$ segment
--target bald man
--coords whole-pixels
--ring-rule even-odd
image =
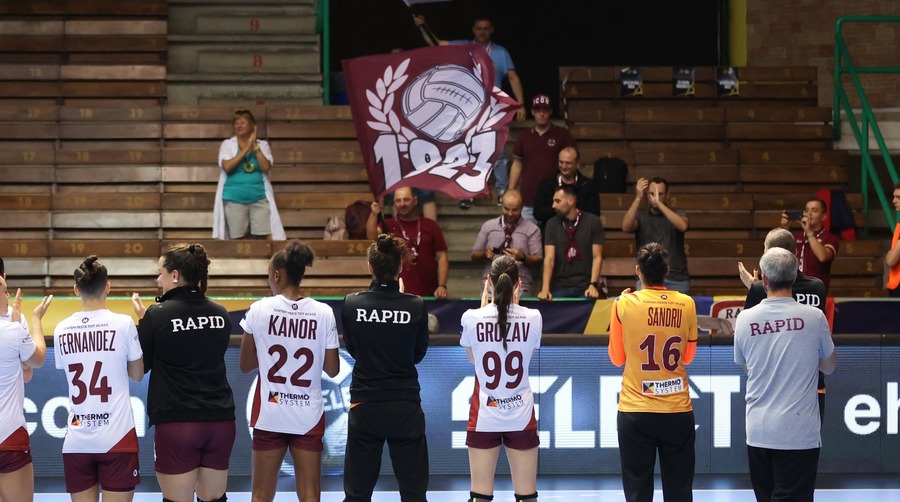
[[[489,273],[491,264],[495,257],[503,254],[513,257],[519,264],[519,274],[522,284],[520,291],[520,296],[530,296],[533,282],[530,267],[540,264],[543,258],[540,229],[532,222],[522,217],[523,202],[521,194],[516,190],[507,190],[501,199],[502,215],[498,218],[492,218],[483,224],[474,242],[471,258],[473,262],[484,263],[482,281],[484,281]]]
[[[413,264],[404,264],[400,276],[403,283],[405,292],[421,296],[433,296],[437,299],[446,299],[448,295],[447,284],[449,272],[449,261],[446,242],[440,228],[434,220],[419,215],[418,200],[411,188],[403,187],[394,191],[393,218],[387,218],[379,225],[377,215],[383,210],[378,202],[373,202],[367,224],[367,239],[374,239],[378,234],[386,232],[403,238],[412,252]]]

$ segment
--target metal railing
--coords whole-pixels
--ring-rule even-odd
[[[859,74],[889,74],[900,73],[900,67],[892,66],[857,67],[853,62],[842,34],[842,28],[845,23],[900,23],[900,16],[844,16],[837,20],[835,27],[835,52],[833,113],[834,135],[835,141],[841,138],[841,112],[842,106],[848,122],[860,148],[862,167],[862,181],[861,188],[864,199],[864,209],[867,229],[869,225],[869,196],[870,180],[891,229],[896,225],[897,217],[881,183],[869,148],[870,130],[893,184],[898,183],[898,175],[885,143],[884,139],[859,78]],[[842,82],[842,75],[849,75],[855,91],[861,105],[859,121],[853,110]]]

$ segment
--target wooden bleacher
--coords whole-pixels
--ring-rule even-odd
[[[166,0],[120,0],[115,2],[65,1],[3,2],[0,8],[0,101],[21,104],[23,100],[39,103],[90,105],[102,102],[131,106],[159,104],[166,98],[167,4]]]
[[[155,295],[156,258],[167,243],[184,240],[206,244],[213,261],[211,293],[219,295],[266,295],[265,264],[279,244],[262,241],[211,241],[212,204],[218,175],[217,152],[222,139],[230,135],[232,107],[161,105],[154,99],[79,99],[49,93],[14,101],[0,96],[0,126],[11,132],[0,141],[7,154],[0,161],[0,250],[12,278],[30,294],[69,292],[72,271],[86,254],[97,253],[111,269],[114,293]],[[620,98],[615,68],[563,68],[565,112],[581,149],[585,172],[591,176],[593,161],[601,156],[619,156],[629,164],[629,193],[601,195],[602,218],[607,238],[603,271],[613,292],[633,285],[634,238],[620,231],[621,219],[633,199],[633,184],[639,177],[664,176],[671,182],[671,204],[688,211],[692,226],[686,237],[694,294],[744,294],[737,276],[737,261],[755,268],[766,232],[777,224],[782,209],[799,209],[807,198],[820,188],[848,188],[847,153],[831,149],[830,111],[815,103],[815,73],[807,69],[741,69],[741,97],[716,98],[712,68],[697,68],[697,95],[692,98],[672,98],[671,68],[645,69],[644,97]],[[318,256],[303,285],[310,295],[339,295],[368,285],[364,261],[366,241],[321,241],[326,220],[357,199],[371,199],[348,107],[254,107],[262,138],[270,140],[275,158],[273,177],[279,209],[289,237],[310,240]],[[500,214],[492,199],[479,200],[471,210],[459,210],[454,201],[439,194],[439,219],[451,249],[451,296],[477,296],[481,265],[469,262],[471,244],[483,221]],[[844,242],[833,268],[833,296],[881,296],[883,244],[879,239]],[[62,71],[63,60],[51,35],[36,31],[42,64],[38,77]],[[3,55],[0,65],[15,66],[15,79],[32,74],[32,84],[44,82],[23,67],[29,64]],[[847,194],[861,226],[861,195]],[[10,80],[0,76],[0,94]],[[1,47],[12,42],[0,36]],[[521,128],[515,125],[509,143]],[[39,25],[49,33],[54,25]]]
[[[672,68],[643,68],[643,96],[622,98],[617,67],[577,67],[560,69],[563,103],[569,126],[578,140],[585,164],[623,148],[630,149],[629,189],[639,177],[663,176],[671,182],[671,204],[688,211],[692,227],[686,236],[693,293],[700,294],[744,293],[741,285],[735,281],[738,259],[755,268],[766,231],[778,225],[782,209],[798,208],[820,188],[847,189],[847,152],[831,150],[831,109],[816,106],[816,72],[814,68],[740,68],[740,96],[717,97],[713,68],[695,68],[695,96],[673,97]],[[840,296],[882,296],[881,280],[883,245],[880,241],[845,242],[833,267],[832,294]],[[633,279],[618,277],[618,266],[628,275],[633,267],[633,244],[630,240],[627,254],[616,244],[605,246],[604,275],[612,274],[611,284],[625,288]],[[625,195],[602,195],[601,204],[608,239],[630,239],[616,228],[633,197]],[[857,225],[863,225],[861,196],[849,194],[850,204],[856,209]]]

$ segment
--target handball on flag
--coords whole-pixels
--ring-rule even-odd
[[[520,105],[494,85],[493,63],[484,48],[476,45],[451,45],[412,50],[407,52],[376,55],[344,61],[345,79],[360,147],[366,166],[373,195],[379,197],[402,186],[441,191],[452,197],[467,198],[489,193],[487,180],[508,136],[508,124]]]
[[[467,69],[459,65],[449,64],[436,66],[421,74],[406,88],[403,96],[402,107],[403,113],[408,122],[421,132],[433,139],[446,143],[453,142],[466,132],[477,118],[485,102],[485,89],[481,81]]]

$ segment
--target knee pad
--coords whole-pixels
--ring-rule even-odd
[[[487,495],[481,494],[474,492],[470,492],[469,498],[468,498],[467,502],[488,502],[493,501],[493,495]]]
[[[223,495],[217,499],[208,501],[204,501],[198,497],[197,498],[197,502],[226,502],[227,500],[227,494],[223,492]]]
[[[537,502],[538,498],[538,493],[536,492],[530,495],[523,495],[515,494],[514,496],[516,502]]]

